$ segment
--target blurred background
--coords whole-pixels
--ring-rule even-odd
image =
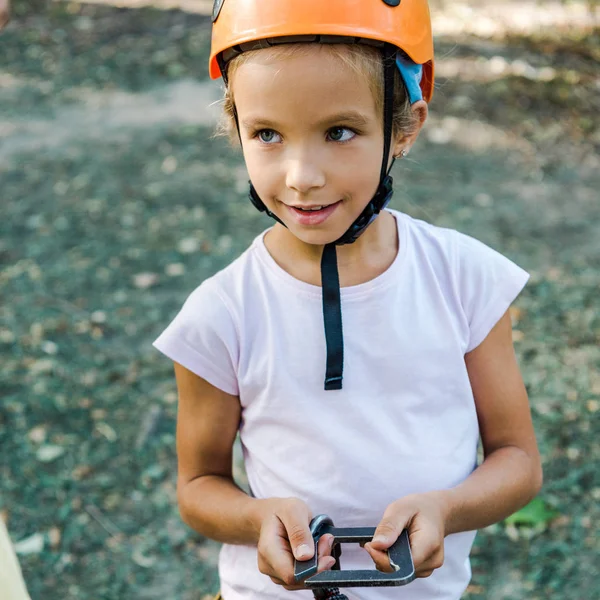
[[[207,78],[211,0],[104,0],[90,3],[29,0],[12,4],[12,21],[0,35],[0,517],[7,523],[33,600],[203,599],[219,588],[215,567],[218,547],[181,524],[175,503],[175,436],[176,392],[171,363],[150,346],[194,287],[237,256],[269,222],[247,202],[247,179],[240,153],[213,135],[222,88]],[[600,154],[600,12],[593,1],[433,0],[438,79],[430,119],[410,158],[395,167],[396,194],[392,206],[415,216],[474,235],[532,272],[531,281],[513,309],[514,339],[529,393],[545,469],[545,485],[538,499],[510,519],[479,533],[473,555],[473,579],[465,599],[600,599],[598,522],[600,518]]]

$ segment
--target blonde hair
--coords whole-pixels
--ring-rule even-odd
[[[383,119],[384,89],[382,59],[380,50],[372,46],[361,44],[320,44],[321,48],[331,53],[349,67],[360,77],[367,80],[377,108]],[[396,69],[394,88],[393,137],[410,135],[418,124],[418,120],[412,113],[410,101],[400,77],[399,73]],[[235,121],[235,107],[232,86],[228,85],[225,91],[223,102],[223,112],[216,135],[225,135],[234,143],[240,141]],[[279,59],[291,57],[306,49],[307,43],[289,43],[267,47],[274,58]],[[227,66],[227,77],[230,82],[236,70],[241,66],[252,59],[254,54],[264,49],[260,48],[242,53],[231,60]]]

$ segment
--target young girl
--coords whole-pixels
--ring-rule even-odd
[[[349,599],[458,600],[470,580],[469,552],[477,529],[499,521],[531,500],[540,489],[542,474],[526,393],[513,350],[508,308],[529,278],[522,269],[478,241],[452,230],[439,228],[385,207],[391,195],[390,169],[394,158],[407,156],[425,120],[433,86],[433,48],[427,0],[216,0],[214,10],[210,75],[226,80],[226,112],[241,144],[251,183],[251,202],[277,220],[237,260],[194,290],[175,319],[154,344],[174,361],[179,397],[177,432],[179,506],[184,520],[199,533],[224,543],[220,559],[221,592],[225,600],[312,598],[293,578],[293,559],[307,560],[317,551],[319,570],[332,568],[331,536],[324,536],[315,549],[308,526],[313,515],[327,513],[338,527],[377,526],[375,538],[363,549],[344,546],[342,567],[391,569],[386,551],[406,527],[418,579],[405,587],[347,589]],[[239,431],[252,496],[237,488],[232,477],[232,446]],[[481,437],[485,459],[478,467],[475,454]]]

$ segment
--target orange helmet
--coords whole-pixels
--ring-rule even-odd
[[[342,43],[362,41],[386,42],[400,49],[415,63],[423,65],[423,76],[420,83],[424,99],[429,102],[433,94],[434,71],[431,23],[427,0],[214,0],[212,39],[209,67],[210,78],[217,79],[222,75],[221,66],[238,53],[257,47],[254,43],[260,40],[279,38],[279,42],[311,41],[304,36],[313,36],[315,42],[337,42]]]

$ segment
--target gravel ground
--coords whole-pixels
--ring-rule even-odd
[[[0,352],[0,511],[15,540],[32,599],[201,599],[217,590],[216,546],[182,525],[175,506],[174,424],[177,397],[170,365],[149,345],[200,281],[231,261],[268,222],[246,202],[246,176],[239,153],[212,135],[220,89],[204,77],[210,30],[205,15],[145,8],[133,11],[105,6],[41,3],[16,7],[17,17],[1,37],[0,74]],[[396,167],[394,207],[437,224],[458,228],[497,248],[532,273],[531,281],[513,309],[514,339],[529,393],[544,463],[546,483],[538,501],[512,519],[480,532],[473,555],[474,578],[465,599],[589,600],[600,596],[597,523],[600,517],[600,316],[598,297],[600,274],[599,78],[600,40],[582,3],[548,3],[546,12],[532,4],[505,4],[512,19],[489,18],[492,4],[469,2],[442,10],[436,2],[438,82],[430,123],[409,160]]]

